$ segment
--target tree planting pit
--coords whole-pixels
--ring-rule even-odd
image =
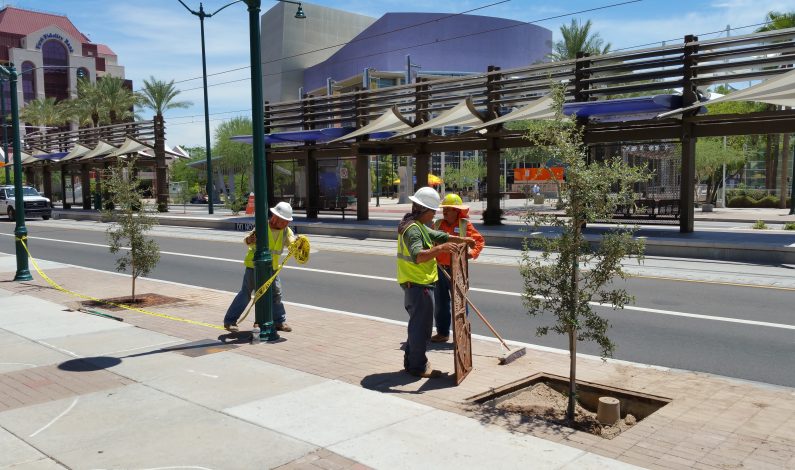
[[[633,426],[672,401],[668,398],[577,380],[577,398],[574,423],[565,420],[568,398],[569,381],[567,377],[543,373],[539,373],[469,398],[469,402],[480,407],[482,411],[497,415],[518,415],[527,420],[542,420],[554,425],[564,426],[610,439]],[[620,412],[620,419],[614,424],[601,424],[597,418],[598,405],[600,397],[611,397],[619,400]]]

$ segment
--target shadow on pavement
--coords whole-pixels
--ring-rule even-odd
[[[115,366],[121,363],[121,359],[113,357],[102,356],[98,357],[91,357],[75,359],[63,362],[57,366],[61,370],[72,372],[87,372],[107,369]]]
[[[419,394],[427,391],[455,387],[454,377],[448,374],[445,374],[438,378],[430,379],[425,379],[413,376],[402,370],[398,371],[373,374],[364,377],[360,383],[364,388],[385,393],[394,393]],[[424,379],[424,382],[417,390],[406,389],[406,390],[400,388],[417,382]]]

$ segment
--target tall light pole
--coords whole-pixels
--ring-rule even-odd
[[[5,170],[5,184],[10,184],[11,179],[10,172],[8,152],[6,118],[5,95],[5,86],[6,80],[0,79],[0,115],[2,118],[2,134]]]
[[[263,98],[260,32],[260,14],[261,0],[244,0],[248,8],[249,19],[251,77],[252,121],[254,172],[255,214],[255,227],[257,239],[254,257],[255,273],[255,286],[261,286],[272,276],[272,259],[270,251],[268,235],[269,231],[268,222],[266,159],[264,140],[264,103]],[[271,342],[278,340],[279,336],[274,327],[272,304],[272,292],[270,288],[255,304],[255,318],[260,327],[260,339]],[[301,3],[288,0],[278,0],[283,2],[299,5],[294,18],[301,19],[305,18]]]
[[[25,216],[22,181],[20,127],[19,129],[19,112],[17,91],[17,84],[18,74],[13,66],[0,66],[0,77],[9,80],[12,121],[14,172],[15,216],[15,240],[17,268],[14,281],[27,281],[32,279],[29,269],[27,252],[22,245],[22,240],[27,238],[27,230],[25,224]]]
[[[227,7],[238,2],[232,2],[223,6],[214,12],[209,14],[204,11],[202,2],[198,11],[195,11],[188,7],[182,0],[178,0],[180,4],[192,14],[198,17],[200,21],[201,43],[203,90],[204,108],[205,130],[206,170],[207,177],[206,190],[208,197],[208,214],[214,214],[214,198],[212,174],[211,146],[210,141],[209,115],[208,100],[208,92],[206,62],[205,36],[204,31],[204,20],[211,17]]]

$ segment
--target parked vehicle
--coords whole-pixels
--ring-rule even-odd
[[[37,190],[31,187],[23,187],[23,198],[25,206],[25,216],[41,216],[44,220],[48,220],[52,215],[52,206],[51,202],[48,198],[41,196]],[[6,214],[11,221],[15,221],[15,206],[16,202],[14,185],[4,185],[0,187],[0,214]]]

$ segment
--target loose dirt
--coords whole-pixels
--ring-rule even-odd
[[[575,418],[574,423],[567,422],[565,418],[568,402],[568,398],[564,395],[543,383],[539,383],[530,388],[498,404],[497,408],[506,412],[517,413],[530,418],[541,419],[557,424],[570,427],[609,439],[613,438],[636,423],[635,417],[631,415],[619,420],[615,425],[603,425],[596,419],[596,413],[587,410],[578,403],[575,404]]]
[[[137,308],[143,308],[179,302],[183,301],[183,299],[165,296],[159,294],[147,293],[136,295],[134,302],[130,296],[101,299],[99,301],[87,300],[80,303],[86,307],[99,307],[108,310],[121,310],[121,308],[111,304],[119,304]]]

